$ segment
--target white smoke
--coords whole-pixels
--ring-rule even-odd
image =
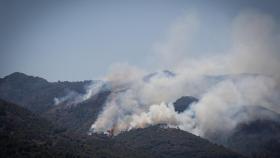
[[[242,122],[247,122],[251,121],[255,119],[261,119],[264,117],[270,117],[268,116],[259,114],[251,114],[242,109],[253,107],[254,108],[260,106],[264,107],[268,109],[279,113],[279,101],[275,100],[277,94],[276,83],[272,78],[263,76],[241,76],[240,78],[232,79],[227,79],[221,82],[209,89],[209,91],[205,93],[197,104],[192,109],[196,115],[195,120],[197,123],[201,135],[209,134],[213,133],[222,132],[230,132],[237,125]]]
[[[210,57],[194,57],[188,51],[189,44],[202,24],[198,15],[192,13],[183,18],[173,26],[167,37],[168,40],[157,45],[158,62],[164,67],[167,62],[166,67],[172,70],[176,75],[172,77],[167,77],[163,75],[156,75],[151,77],[148,82],[143,79],[148,72],[128,65],[122,65],[114,66],[114,68],[105,79],[112,87],[112,92],[103,110],[92,126],[91,132],[104,132],[113,129],[115,134],[135,128],[142,128],[148,126],[162,123],[172,127],[177,127],[195,134],[207,137],[208,134],[220,132],[229,132],[235,128],[239,123],[265,118],[273,119],[270,113],[254,111],[247,109],[262,107],[268,110],[276,113],[280,113],[279,86],[280,72],[279,33],[272,17],[255,11],[247,11],[242,13],[233,20],[232,26],[231,45],[227,52],[217,54]],[[192,104],[190,108],[181,113],[175,111],[172,103],[182,96],[196,96],[200,101]]]
[[[91,82],[89,85],[85,86],[86,93],[82,94],[75,91],[69,91],[66,96],[60,97],[55,97],[54,100],[54,105],[58,105],[64,103],[62,104],[67,104],[69,107],[70,105],[72,106],[82,102],[89,99],[97,94],[101,91],[105,89],[104,88],[105,83],[102,81],[94,81],[96,82]]]

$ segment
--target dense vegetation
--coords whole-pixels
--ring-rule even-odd
[[[113,157],[130,157],[134,158],[153,157],[164,158],[184,157],[188,156],[195,157],[240,157],[240,156],[220,146],[215,145],[191,134],[177,129],[162,128],[159,126],[150,127],[145,129],[134,130],[130,132],[122,134],[116,137],[111,138],[104,135],[98,135],[96,134],[89,136],[71,132],[63,132],[49,122],[30,112],[19,106],[0,100],[0,121],[1,125],[0,130],[0,142],[1,150],[0,157],[103,157]]]
[[[162,158],[184,158],[188,157],[195,158],[238,158],[242,156],[227,149],[221,146],[213,144],[206,140],[187,132],[177,129],[164,127],[164,125],[156,125],[158,126],[153,126],[143,129],[137,129],[133,130],[120,134],[114,138],[116,140],[131,147],[147,152],[150,152],[157,157]]]
[[[85,93],[85,86],[91,83],[91,81],[73,82],[49,82],[42,78],[30,76],[24,75],[26,74],[16,72],[3,78],[0,83],[0,98],[17,104],[23,106],[27,108],[31,111],[37,113],[43,113],[47,111],[54,106],[54,97],[61,97],[66,96],[69,92],[73,91],[79,93]]]
[[[58,106],[54,106],[54,98],[58,98],[66,96],[73,92],[76,94],[84,94],[86,91],[86,87],[94,81],[70,82],[49,82],[44,79],[38,77],[28,76],[22,73],[16,72],[1,79],[0,84],[0,98],[20,105],[52,122],[58,126],[65,129],[73,131],[78,131],[82,133],[87,133],[91,125],[96,119],[98,114],[102,109],[103,105],[107,98],[110,92],[106,91],[97,95],[90,99],[77,105],[73,106],[63,103]]]
[[[99,135],[88,136],[67,132],[62,133],[60,129],[55,127],[49,122],[16,105],[0,100],[0,157],[6,158],[15,157],[24,157],[28,158],[33,157],[82,157],[113,158],[122,158],[120,157],[129,158],[137,158],[150,157],[142,152],[140,153],[133,149],[128,148],[124,145],[117,142],[111,141],[111,139],[105,136]]]
[[[89,130],[93,122],[96,120],[99,113],[102,109],[105,102],[107,98],[110,93],[109,91],[105,91],[103,92],[98,94],[98,95],[91,98],[85,101],[74,106],[60,105],[53,108],[43,114],[44,117],[62,128],[64,128],[70,131],[73,131],[81,133],[87,133]]]

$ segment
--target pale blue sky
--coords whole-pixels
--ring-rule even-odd
[[[226,42],[223,38],[224,34],[227,34],[227,27],[230,20],[233,17],[242,9],[251,8],[258,9],[266,13],[273,15],[278,21],[279,15],[279,5],[276,0],[267,1],[257,0],[223,1],[213,0],[190,0],[182,1],[166,0],[158,1],[154,0],[146,1],[89,1],[76,1],[23,0],[0,0],[0,54],[0,77],[4,76],[16,71],[46,78],[51,81],[64,80],[82,80],[98,78],[105,74],[111,64],[118,62],[124,62],[148,69],[154,69],[152,62],[156,62],[151,58],[155,43],[164,39],[168,30],[176,20],[190,10],[196,10],[200,15],[204,16],[204,23],[208,26],[200,32],[204,38],[193,39],[200,43],[200,47],[195,47],[196,52],[205,52],[205,50],[217,51],[222,49],[226,49]],[[215,35],[216,36],[214,44],[207,41]]]

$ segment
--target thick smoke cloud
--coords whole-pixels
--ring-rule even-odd
[[[239,76],[233,79],[227,79],[218,83],[216,86],[211,87],[209,91],[205,93],[198,103],[191,109],[196,113],[195,121],[197,122],[199,130],[201,135],[209,135],[221,132],[229,132],[240,123],[245,122],[249,122],[256,119],[270,119],[275,116],[269,113],[268,115],[263,111],[257,111],[261,107],[265,107],[269,111],[274,111],[279,113],[279,101],[276,100],[277,96],[276,82],[272,78],[263,76],[250,76]],[[255,109],[254,113],[250,112]]]
[[[107,84],[110,85],[112,92],[103,110],[97,119],[92,125],[91,132],[102,133],[112,129],[115,134],[135,128],[142,128],[147,126],[161,123],[184,130],[206,137],[218,132],[225,133],[231,132],[239,123],[248,122],[258,119],[275,119],[277,113],[280,113],[280,89],[279,85],[280,73],[279,32],[276,31],[277,25],[271,16],[254,11],[246,11],[237,16],[233,21],[231,27],[231,36],[228,38],[230,42],[230,46],[226,52],[214,54],[206,57],[202,55],[194,57],[192,52],[188,52],[191,45],[190,43],[199,29],[203,27],[199,15],[192,13],[182,18],[172,27],[165,42],[157,43],[156,47],[157,61],[160,61],[161,67],[165,67],[171,70],[175,75],[171,76],[163,72],[158,72],[151,76],[148,81],[143,79],[150,72],[128,65],[117,64],[104,79]],[[200,100],[193,104],[181,114],[175,111],[172,103],[182,96],[195,96]]]

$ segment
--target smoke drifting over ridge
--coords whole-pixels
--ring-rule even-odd
[[[68,92],[66,96],[60,97],[55,97],[54,100],[54,105],[58,105],[62,103],[67,104],[69,106],[75,105],[84,101],[94,96],[101,91],[105,89],[106,89],[103,81],[92,81],[92,83],[86,86],[85,85],[86,93],[84,94],[82,94],[75,91],[72,91]]]
[[[220,132],[225,133],[229,132],[235,128],[239,123],[252,121],[258,119],[275,119],[277,113],[280,113],[280,88],[279,83],[280,75],[279,30],[276,30],[277,25],[271,16],[254,11],[246,11],[237,16],[233,21],[231,26],[230,47],[228,51],[209,56],[194,57],[192,52],[188,52],[191,45],[191,41],[202,26],[199,15],[193,12],[182,18],[172,27],[166,41],[157,44],[156,47],[157,60],[161,68],[169,68],[175,75],[171,77],[164,73],[159,72],[151,77],[148,81],[142,79],[150,72],[125,64],[120,64],[114,65],[109,73],[104,79],[111,87],[112,92],[103,110],[92,126],[91,131],[100,133],[113,129],[115,134],[135,128],[142,128],[151,125],[162,123],[166,124],[171,127],[177,127],[195,134],[207,137],[212,133]],[[190,108],[181,113],[175,111],[172,103],[182,96],[193,96],[199,99],[198,103],[193,103]],[[266,111],[258,110],[260,107],[267,109]]]

